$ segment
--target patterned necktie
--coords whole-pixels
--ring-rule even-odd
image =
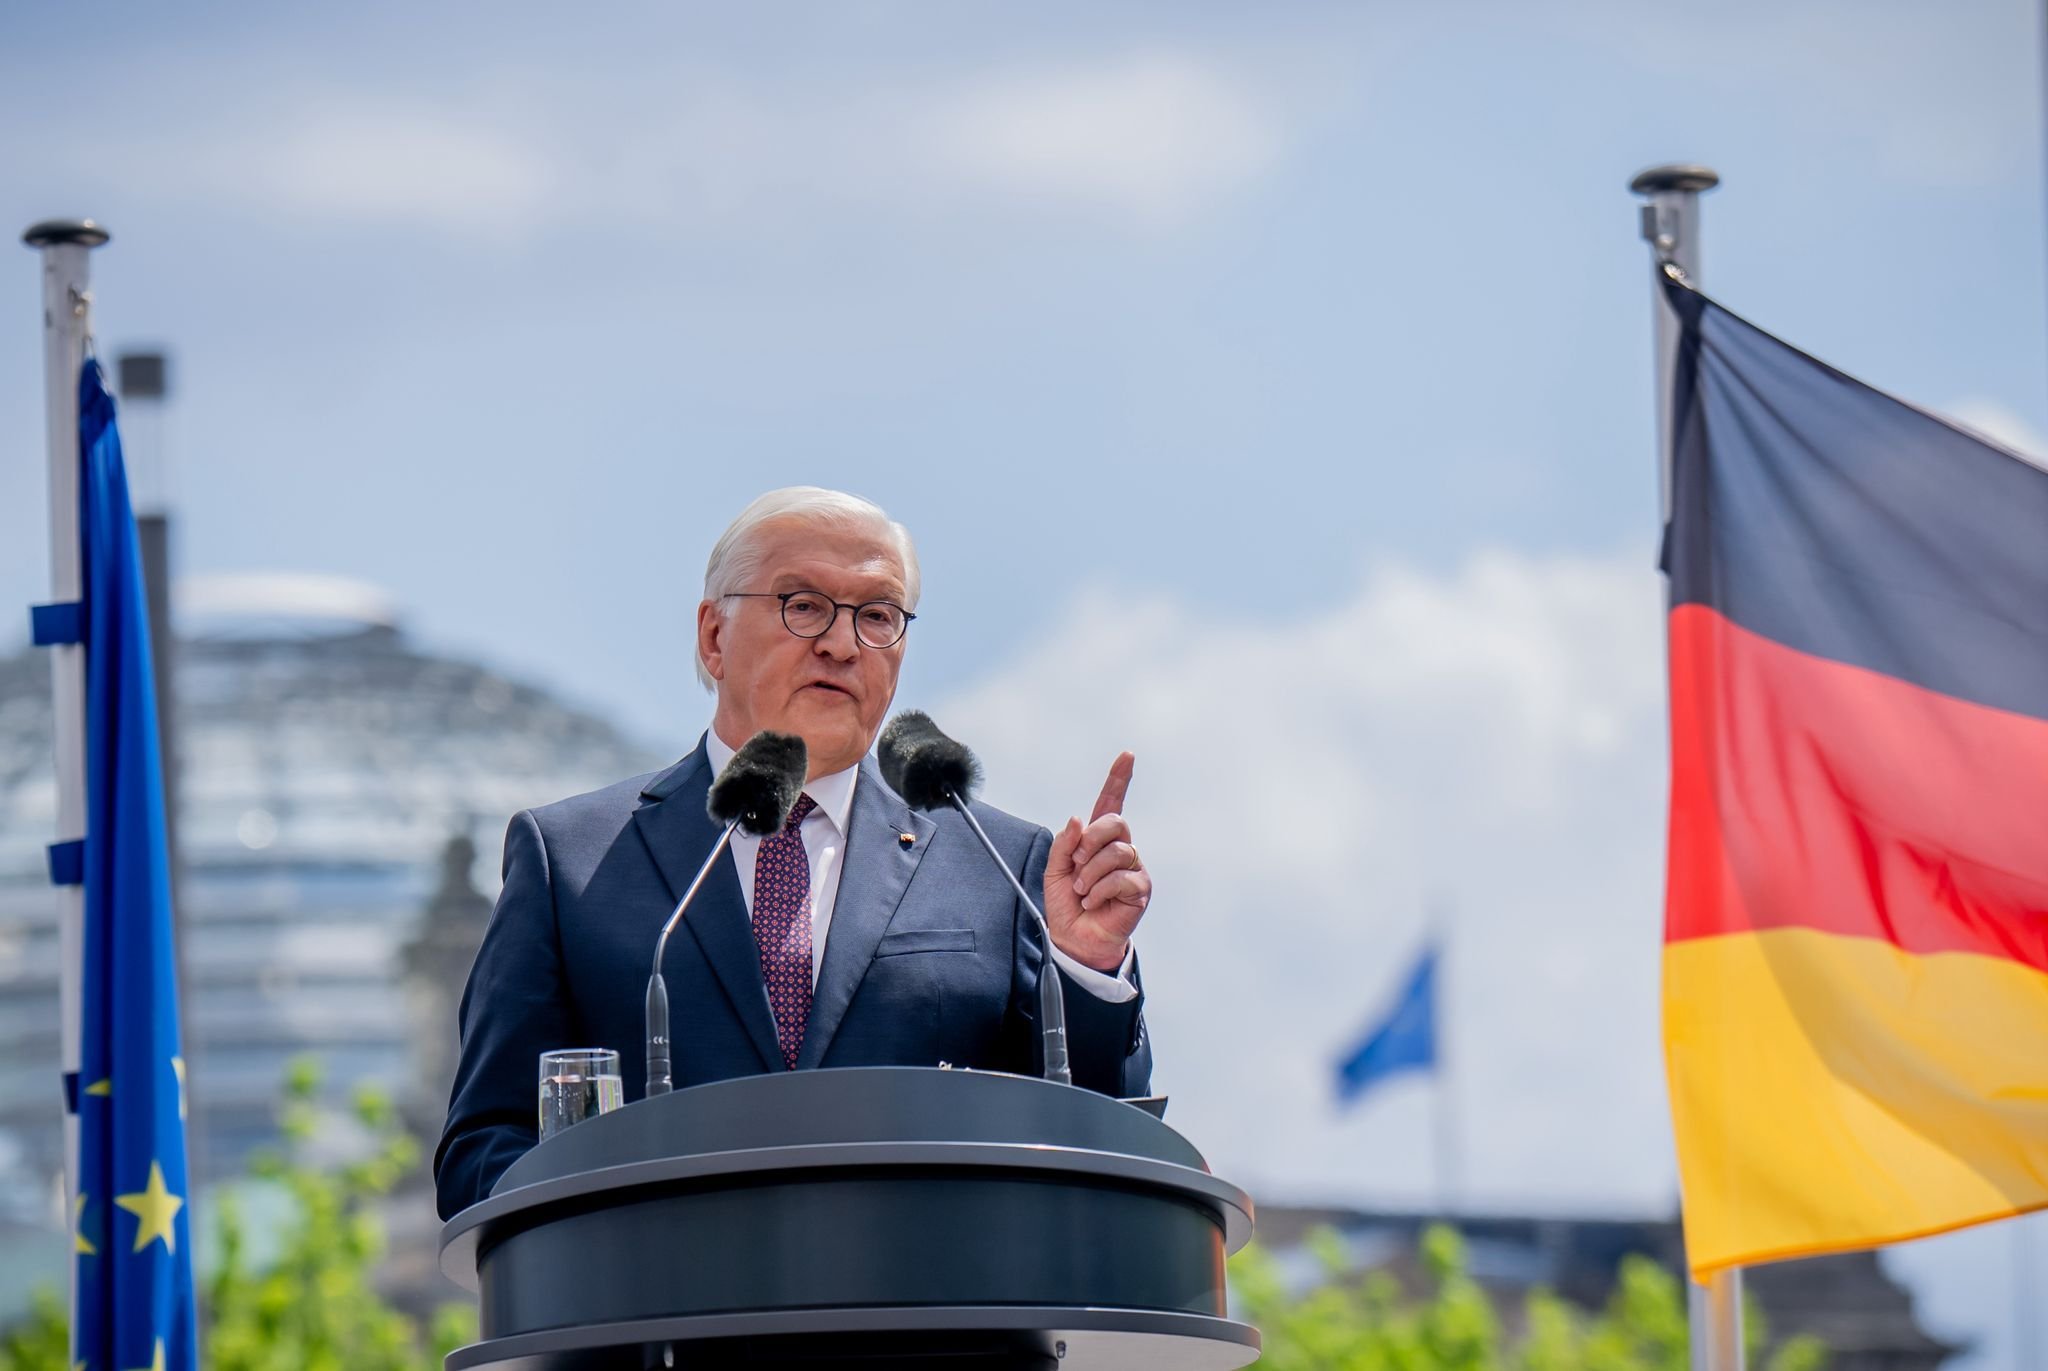
[[[783,829],[760,842],[754,880],[753,925],[779,1045],[786,1065],[794,1069],[808,1021],[813,995],[812,972],[812,901],[810,869],[800,829],[805,818],[816,808],[814,799],[804,793],[792,809]]]

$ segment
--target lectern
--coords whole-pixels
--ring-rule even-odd
[[[979,1071],[886,1067],[792,1072],[723,1081],[649,1098],[571,1128],[533,1149],[506,1172],[489,1198],[449,1220],[442,1233],[443,1271],[480,1295],[481,1340],[448,1356],[447,1371],[489,1367],[541,1371],[683,1368],[718,1371],[1226,1371],[1257,1359],[1257,1331],[1226,1316],[1225,1258],[1250,1238],[1253,1205],[1243,1192],[1211,1175],[1196,1148],[1145,1109],[1067,1085]]]

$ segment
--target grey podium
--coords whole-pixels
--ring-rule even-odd
[[[1070,1086],[1002,1074],[931,1068],[862,1068],[784,1073],[724,1081],[652,1097],[571,1128],[533,1149],[506,1172],[490,1196],[445,1224],[440,1255],[445,1273],[480,1296],[481,1340],[448,1356],[447,1370],[587,1371],[678,1367],[722,1371],[1225,1371],[1257,1359],[1257,1331],[1227,1318],[1224,1259],[1250,1239],[1253,1207],[1245,1193],[1213,1176],[1194,1146],[1143,1108]]]

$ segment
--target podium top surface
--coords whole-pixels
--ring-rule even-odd
[[[734,1078],[645,1099],[565,1130],[531,1150],[506,1170],[492,1195],[570,1175],[657,1158],[799,1146],[916,1141],[1054,1146],[1123,1154],[1208,1171],[1200,1152],[1180,1134],[1141,1108],[1083,1089],[1002,1073],[917,1067],[860,1067]]]

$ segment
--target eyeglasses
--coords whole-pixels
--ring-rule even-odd
[[[887,600],[868,601],[857,605],[834,601],[822,592],[800,590],[788,592],[730,592],[723,598],[773,598],[781,601],[781,616],[786,628],[797,637],[808,639],[822,638],[830,631],[841,609],[851,610],[857,639],[864,646],[875,649],[886,649],[899,643],[916,615]]]

